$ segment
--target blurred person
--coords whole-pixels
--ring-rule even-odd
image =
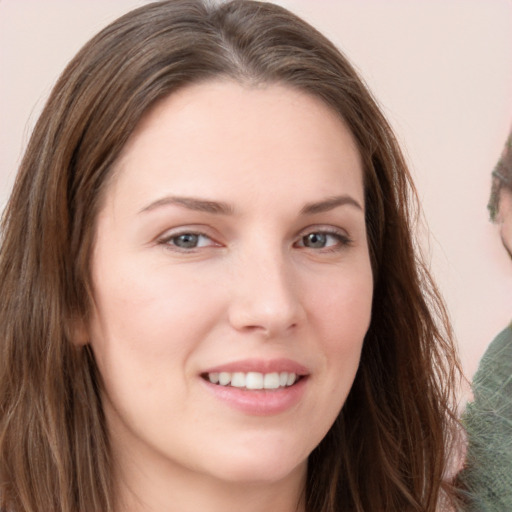
[[[512,510],[512,324],[509,324],[491,343],[482,358],[472,384],[474,399],[468,406],[464,416],[464,422],[468,437],[468,448],[465,468],[460,476],[467,502],[467,510],[471,512],[502,512]],[[497,224],[503,245],[508,254],[512,259],[512,130],[500,159],[492,174],[492,187],[490,200],[488,206],[491,220]]]

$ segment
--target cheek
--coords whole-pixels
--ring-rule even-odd
[[[206,337],[221,313],[222,305],[217,293],[213,293],[205,280],[183,272],[171,272],[169,268],[140,264],[133,267],[118,261],[116,265],[97,266],[94,277],[96,310],[91,323],[91,343],[102,374],[111,375],[124,372],[132,375],[133,384],[147,386],[160,373],[168,376],[172,374],[170,366],[183,368],[185,363],[198,344]]]
[[[317,321],[316,328],[323,332],[322,338],[326,340],[332,350],[344,351],[355,345],[361,344],[370,323],[373,292],[373,284],[371,272],[369,267],[363,272],[354,274],[350,276],[333,276],[322,288],[312,295],[313,299],[312,303]]]
[[[130,333],[134,327],[144,331],[168,337],[187,325],[189,329],[208,311],[208,306],[216,302],[210,298],[210,287],[200,276],[191,272],[181,272],[163,265],[146,265],[142,262],[137,265],[120,265],[114,268],[99,269],[95,277],[95,292],[96,302],[103,318],[110,324]]]
[[[510,250],[512,247],[512,209],[509,211],[507,216],[504,216],[503,221],[500,228],[501,237],[506,247]]]
[[[323,292],[319,289],[311,294],[311,316],[314,320],[312,327],[316,333],[318,342],[323,355],[325,376],[328,376],[328,384],[329,390],[332,394],[332,406],[339,411],[351,387],[359,365],[361,351],[366,333],[370,324],[373,292],[373,281],[369,264],[364,266],[361,272],[334,275],[322,286]]]
[[[369,266],[361,272],[335,274],[322,286],[323,292],[318,290],[310,295],[311,301],[310,318],[317,342],[316,349],[321,352],[321,362],[317,369],[319,376],[315,390],[315,402],[311,416],[319,418],[317,426],[320,438],[325,435],[339,414],[351,389],[359,366],[362,346],[370,323],[373,291],[372,275]]]
[[[141,417],[147,417],[150,424],[156,427],[158,414],[153,412],[164,409],[175,415],[183,415],[188,402],[177,398],[190,396],[189,378],[194,366],[190,363],[197,348],[208,335],[219,313],[220,303],[218,296],[213,297],[209,286],[189,275],[160,268],[153,268],[144,272],[132,272],[123,265],[119,263],[116,268],[97,268],[96,279],[96,310],[91,323],[91,343],[103,382],[107,415],[112,423],[111,428],[117,428],[117,418],[126,418],[142,433],[145,428]]]

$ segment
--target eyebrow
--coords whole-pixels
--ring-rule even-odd
[[[175,205],[183,207],[195,211],[203,212],[220,215],[232,215],[234,211],[233,207],[226,202],[208,200],[191,197],[173,196],[167,196],[151,203],[139,211],[139,213],[149,212],[162,206]],[[322,213],[336,208],[340,206],[349,205],[358,209],[364,211],[360,203],[352,197],[348,195],[343,195],[339,196],[333,196],[321,201],[308,203],[300,210],[300,215],[312,215]]]
[[[364,212],[362,205],[356,200],[352,197],[348,195],[343,195],[339,196],[334,196],[318,202],[314,202],[306,204],[301,210],[301,215],[311,215],[325,212],[336,208],[340,206],[349,205],[354,207]]]
[[[215,214],[226,215],[233,214],[233,207],[224,202],[213,201],[190,197],[172,196],[168,196],[153,202],[142,209],[139,213],[148,212],[160,207],[170,205],[176,205],[184,207],[191,210]]]

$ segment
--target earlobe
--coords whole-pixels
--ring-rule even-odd
[[[89,344],[89,334],[84,320],[80,318],[75,318],[67,322],[66,333],[67,338],[73,345],[78,346],[83,346]]]

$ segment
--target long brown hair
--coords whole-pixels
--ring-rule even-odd
[[[457,361],[445,308],[426,270],[414,250],[412,235],[416,214],[414,190],[407,168],[391,129],[352,66],[329,41],[309,25],[277,5],[241,0],[212,5],[196,0],[172,0],[151,4],[128,13],[95,36],[68,65],[54,88],[30,140],[3,220],[0,270],[0,509],[18,512],[110,512],[115,509],[109,441],[101,406],[101,381],[90,349],[70,343],[70,334],[74,321],[87,319],[91,302],[89,264],[96,216],[111,167],[143,114],[162,98],[187,85],[221,76],[246,84],[282,83],[320,98],[343,118],[358,144],[365,170],[366,220],[375,286],[372,319],[364,344],[360,366],[349,396],[333,427],[309,458],[305,493],[307,512],[364,511],[434,511],[440,502],[451,437],[456,428],[452,410]]]

